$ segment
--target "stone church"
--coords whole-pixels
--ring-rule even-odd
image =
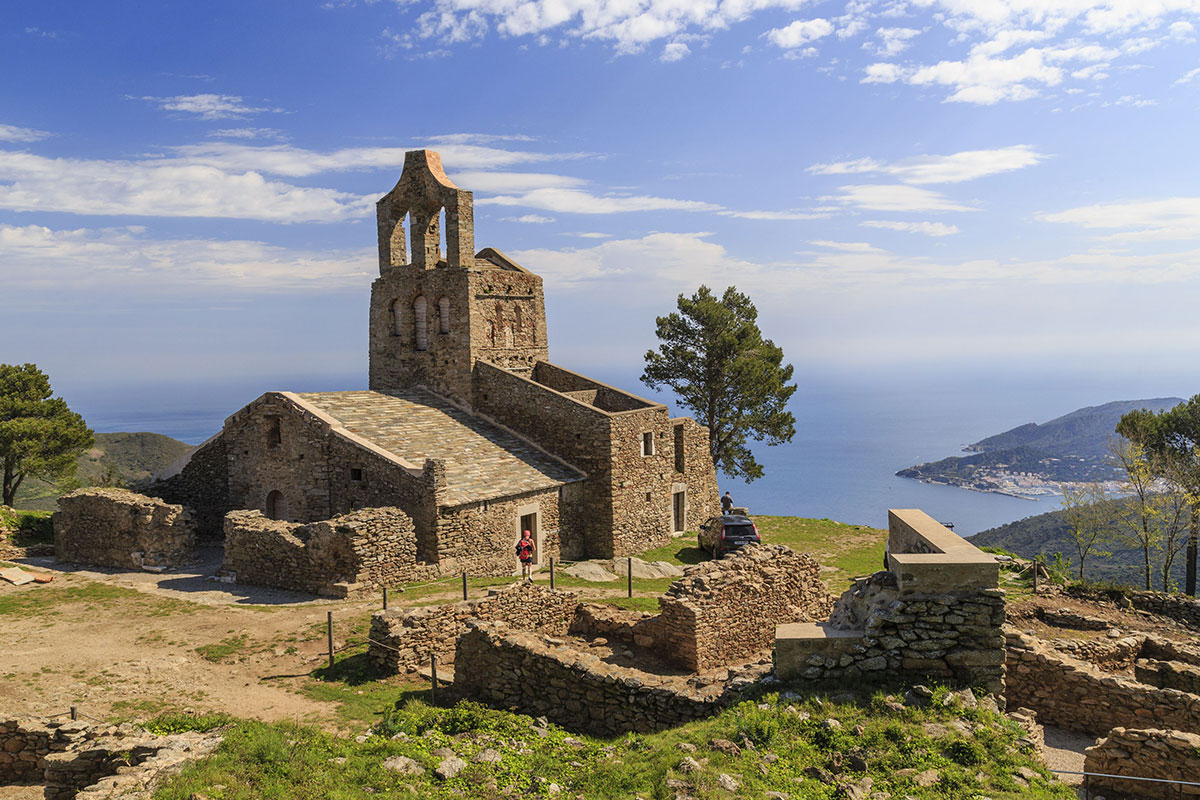
[[[492,247],[475,252],[472,194],[449,181],[436,151],[408,151],[398,184],[377,203],[379,276],[372,284],[369,317],[369,390],[314,393],[268,392],[228,418],[222,429],[161,480],[153,493],[192,508],[203,531],[218,532],[226,511],[256,509],[273,519],[312,523],[362,508],[397,507],[412,519],[418,561],[448,571],[503,574],[514,568],[513,545],[524,528],[535,534],[538,560],[617,557],[667,543],[672,532],[693,528],[718,508],[718,494],[707,429],[688,418],[670,418],[666,407],[550,363],[542,279]]]

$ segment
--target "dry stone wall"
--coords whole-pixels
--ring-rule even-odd
[[[466,629],[468,620],[474,618],[505,622],[513,628],[553,635],[565,635],[572,621],[579,598],[572,592],[554,591],[536,584],[522,581],[512,586],[491,591],[488,596],[451,605],[375,612],[371,618],[369,657],[375,667],[385,675],[413,671],[428,665],[431,653],[442,663],[454,662],[457,642]]]
[[[515,544],[520,539],[519,522],[521,515],[537,512],[538,518],[538,541],[537,564],[547,564],[550,557],[561,558],[559,500],[558,489],[549,489],[487,501],[440,509],[436,529],[436,559],[444,574],[465,571],[472,575],[509,575],[521,568],[515,553]]]
[[[232,509],[229,494],[229,470],[226,443],[222,435],[218,434],[199,446],[187,456],[186,462],[176,473],[138,489],[145,494],[159,498],[168,503],[182,505],[192,513],[198,538],[206,539],[220,539],[223,535],[223,521],[225,513]]]
[[[46,757],[52,753],[64,751],[79,737],[86,726],[73,722],[67,723],[26,719],[2,719],[0,723],[0,786],[36,784],[42,783]]]
[[[1149,728],[1137,729],[1118,727],[1110,731],[1105,739],[1085,751],[1084,771],[1095,773],[1186,781],[1193,784],[1200,783],[1200,734]],[[1200,785],[1182,786],[1175,784],[1123,780],[1093,776],[1089,781],[1090,794],[1095,797],[1102,795],[1108,798],[1136,798],[1140,800],[1174,800],[1200,797]]]
[[[53,516],[56,559],[62,562],[130,569],[179,567],[192,561],[196,537],[190,515],[180,506],[121,489],[81,489],[59,498],[59,509]]]
[[[1138,659],[1135,665],[1135,676],[1140,682],[1160,688],[1174,689],[1200,696],[1200,667],[1173,661],[1162,661],[1154,659]]]
[[[437,566],[417,562],[416,540],[411,519],[397,508],[380,508],[357,511],[329,520],[304,525],[267,519],[259,511],[236,511],[227,515],[225,558],[221,571],[240,582],[344,598],[351,593],[437,575]]]
[[[716,713],[737,700],[736,689],[720,684],[698,690],[683,682],[636,670],[614,666],[589,653],[580,652],[531,633],[512,630],[501,624],[471,620],[459,641],[455,661],[455,687],[460,693],[500,708],[518,708],[529,715],[542,715],[564,727],[605,737],[631,731],[646,732],[662,730]]]
[[[1144,728],[1152,724],[1185,731],[1200,731],[1200,696],[1169,688],[1159,688],[1122,675],[1108,674],[1090,664],[1065,654],[1036,639],[1010,630],[1007,643],[1007,686],[1005,694],[1010,705],[1025,706],[1036,710],[1041,721],[1071,730],[1101,737],[1114,727]]]

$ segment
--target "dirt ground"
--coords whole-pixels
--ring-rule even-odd
[[[72,706],[91,719],[145,718],[165,710],[219,711],[272,721],[286,719],[330,722],[334,706],[299,694],[311,671],[327,662],[326,612],[335,613],[335,647],[363,639],[369,614],[379,602],[317,600],[305,595],[210,581],[214,553],[208,551],[204,562],[189,570],[159,574],[92,569],[67,571],[50,558],[20,559],[25,569],[54,575],[53,583],[15,586],[0,581],[0,620],[3,624],[4,646],[0,648],[0,706],[6,714],[49,716],[65,712]]]
[[[1049,625],[1038,619],[1037,612],[1039,607],[1049,611],[1069,611],[1108,621],[1111,626],[1123,631],[1148,633],[1183,641],[1193,640],[1196,635],[1195,631],[1175,621],[1147,612],[1131,608],[1121,608],[1113,601],[1091,601],[1064,594],[1055,588],[1036,596],[1009,603],[1007,611],[1010,624],[1024,630],[1032,630],[1037,637],[1044,639],[1074,637],[1106,638],[1106,631],[1080,631]]]

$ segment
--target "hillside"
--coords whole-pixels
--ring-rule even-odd
[[[1121,473],[1108,462],[1108,447],[1117,423],[1124,414],[1137,409],[1166,410],[1182,402],[1180,398],[1156,398],[1130,401],[1116,401],[1097,406],[1083,408],[1041,424],[1027,423],[968,445],[963,449],[978,455],[951,457],[902,469],[895,475],[924,482],[953,485],[974,490],[1024,496],[1036,496],[1054,493],[1052,484],[1060,482],[1102,481],[1120,479]]]
[[[1071,540],[1063,511],[1059,510],[1029,517],[981,532],[970,538],[971,543],[979,547],[995,547],[1029,558],[1039,556],[1048,561],[1052,560],[1055,553],[1060,553],[1072,566],[1078,562],[1074,557],[1075,547]],[[1089,556],[1084,573],[1089,580],[1106,581],[1138,587],[1142,585],[1142,554],[1140,550],[1108,545],[1101,549],[1111,550],[1113,555],[1104,557]],[[1172,576],[1179,585],[1183,583],[1184,567],[1181,553],[1173,567]],[[1156,572],[1154,588],[1161,588]]]
[[[76,478],[80,485],[127,485],[145,480],[189,451],[192,446],[161,434],[141,432],[96,433],[94,446],[78,458]],[[27,479],[17,494],[15,507],[36,510],[54,510],[60,490],[55,485],[35,479]]]

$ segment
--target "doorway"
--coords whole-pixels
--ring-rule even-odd
[[[530,531],[532,540],[535,544],[533,559],[533,565],[540,565],[542,562],[542,543],[539,528],[539,515],[536,511],[532,513],[522,514],[519,519],[519,535],[526,530]]]
[[[686,530],[686,491],[677,491],[672,494],[673,518],[673,532],[682,532]]]

